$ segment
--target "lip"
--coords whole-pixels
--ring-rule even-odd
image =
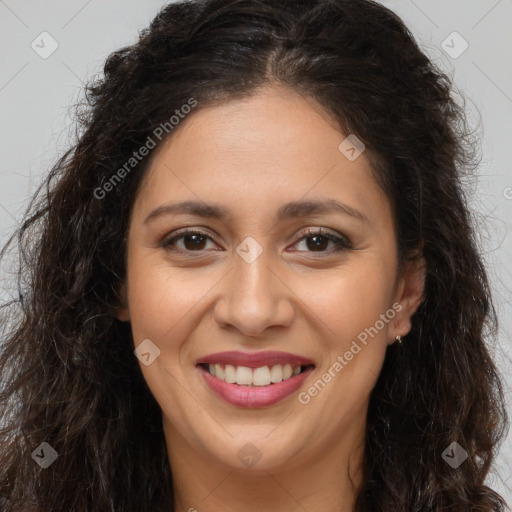
[[[247,386],[229,383],[211,375],[203,366],[198,366],[208,387],[221,398],[232,405],[248,408],[255,408],[271,406],[283,400],[297,390],[314,370],[313,366],[308,367],[301,373],[286,380],[265,386]]]
[[[280,364],[301,365],[307,366],[312,365],[316,366],[314,362],[307,358],[294,354],[278,351],[245,352],[243,351],[226,351],[208,355],[197,360],[195,365],[208,364],[229,364],[235,366],[245,366],[251,368],[256,368],[260,367]]]

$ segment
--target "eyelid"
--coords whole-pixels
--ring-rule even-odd
[[[308,235],[312,235],[331,236],[342,239],[348,243],[350,243],[349,238],[345,235],[337,231],[333,230],[329,228],[321,227],[308,227],[303,230],[298,232],[297,236],[301,236],[300,240],[301,239]]]
[[[185,235],[191,233],[195,234],[199,234],[213,238],[212,234],[204,229],[206,228],[192,226],[188,227],[189,226],[182,228],[172,232],[168,236],[166,235],[163,239],[168,241],[179,236]]]

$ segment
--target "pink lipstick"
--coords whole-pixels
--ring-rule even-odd
[[[296,391],[303,383],[316,366],[310,359],[290,353],[271,351],[254,352],[230,351],[213,354],[200,358],[196,364],[209,388],[217,395],[230,404],[242,407],[254,408],[270,406],[281,401]],[[269,382],[270,371],[272,373],[272,381],[267,385],[260,385],[252,384],[252,369],[266,375],[266,379],[261,382]],[[244,385],[234,382],[234,370],[237,370],[237,377],[241,371],[244,375]],[[226,366],[230,366],[230,379],[227,376]],[[220,378],[213,369],[213,364],[220,373]]]

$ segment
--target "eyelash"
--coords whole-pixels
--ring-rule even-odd
[[[301,236],[296,243],[298,243],[308,238],[319,236],[327,239],[335,244],[336,248],[332,250],[322,251],[298,251],[315,253],[314,252],[331,254],[340,252],[344,250],[350,250],[353,248],[348,238],[344,236],[337,236],[331,233],[322,231],[322,228],[308,229],[300,234]],[[174,252],[195,253],[200,253],[202,250],[195,251],[170,248],[176,240],[180,239],[187,235],[200,235],[213,240],[209,234],[203,231],[196,229],[190,229],[188,230],[182,231],[163,241],[161,245],[164,249]]]

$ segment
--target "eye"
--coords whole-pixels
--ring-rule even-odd
[[[297,243],[299,244],[305,241],[306,252],[338,252],[343,250],[352,249],[352,246],[349,240],[345,237],[336,235],[330,232],[325,232],[320,228],[313,228],[301,233],[303,235]],[[329,243],[334,245],[334,250],[326,250]],[[311,243],[307,241],[311,239]]]
[[[314,228],[301,233],[302,237],[295,243],[298,244],[305,242],[306,250],[298,252],[337,252],[353,248],[348,238],[324,231],[320,228]],[[182,231],[167,239],[161,244],[164,249],[177,252],[199,252],[207,249],[207,241],[212,239],[208,233],[196,229],[192,230],[191,229]],[[328,250],[328,244],[334,244],[334,249]],[[312,242],[308,243],[309,239]]]
[[[182,241],[182,246],[177,248],[177,251],[192,252],[197,252],[205,250],[206,240],[208,239],[212,240],[210,236],[206,233],[198,230],[186,230],[174,235],[172,238],[167,239],[162,243],[162,247],[173,252],[177,241]]]

